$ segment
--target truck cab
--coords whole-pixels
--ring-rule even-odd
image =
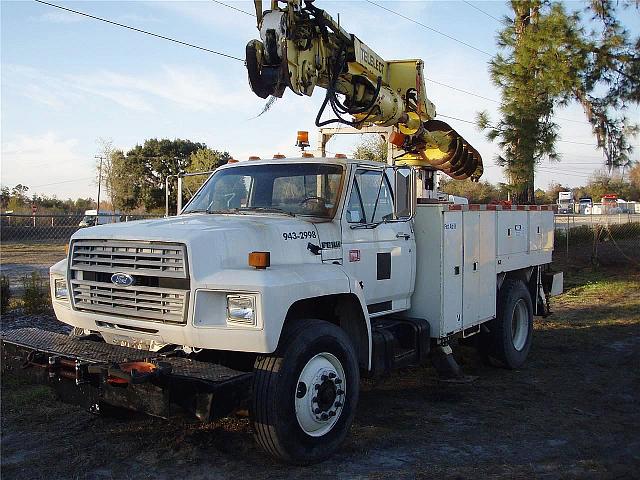
[[[338,447],[352,421],[358,396],[360,375],[376,376],[438,357],[452,363],[450,344],[476,334],[488,353],[509,369],[523,366],[531,344],[533,315],[547,315],[549,296],[561,290],[561,277],[549,273],[553,243],[553,212],[551,208],[482,206],[440,201],[422,194],[419,168],[340,158],[295,158],[236,162],[217,169],[176,217],[103,225],[77,231],[71,239],[68,258],[51,267],[52,298],[57,319],[75,327],[76,334],[97,337],[108,344],[159,352],[171,351],[224,363],[253,374],[252,408],[259,445],[277,457],[294,463],[319,461]]]

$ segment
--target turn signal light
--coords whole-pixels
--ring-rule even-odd
[[[248,261],[249,265],[257,269],[265,269],[270,266],[270,252],[251,252],[249,254]]]
[[[297,134],[296,146],[303,148],[309,146],[309,136],[308,131],[298,131]]]
[[[249,156],[248,160],[259,160],[262,159],[258,156]]]
[[[314,155],[311,153],[307,152],[303,152],[302,157],[305,158],[314,158]]]

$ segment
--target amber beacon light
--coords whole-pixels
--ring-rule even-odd
[[[308,131],[298,131],[297,134],[296,146],[303,149],[310,146],[309,141],[309,135]]]
[[[270,266],[270,252],[251,252],[249,254],[248,261],[249,265],[255,268],[260,270],[265,269]]]

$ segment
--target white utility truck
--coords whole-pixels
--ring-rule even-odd
[[[524,206],[507,207],[471,205],[438,200],[436,169],[455,179],[479,179],[483,171],[481,155],[446,123],[436,119],[435,105],[426,98],[422,60],[386,61],[309,0],[271,1],[271,9],[263,13],[261,0],[255,2],[261,40],[250,41],[245,51],[250,86],[259,97],[282,96],[286,88],[309,97],[317,85],[327,93],[315,123],[319,128],[335,121],[365,132],[367,128],[388,128],[388,164],[328,157],[257,160],[230,163],[216,170],[179,214],[171,218],[102,225],[77,231],[70,240],[68,258],[50,268],[51,293],[57,318],[75,328],[72,337],[31,329],[9,331],[2,339],[4,365],[48,382],[64,397],[98,411],[107,405],[125,407],[167,418],[179,409],[205,422],[248,407],[259,446],[276,457],[294,463],[316,462],[334,453],[346,436],[358,402],[361,375],[378,376],[399,368],[432,361],[442,378],[461,378],[450,349],[458,339],[472,336],[485,354],[508,368],[521,368],[531,348],[534,315],[549,314],[549,297],[562,289],[562,275],[551,272],[554,227],[552,207]],[[326,106],[330,106],[335,118],[321,120]],[[308,148],[308,136],[301,135],[297,146]]]
[[[75,340],[44,332],[18,331],[3,340],[49,354],[39,362],[53,375],[72,378],[98,408],[102,404],[120,405],[166,417],[178,404],[204,421],[230,412],[247,398],[258,443],[271,454],[289,461],[305,463],[320,460],[335,450],[346,435],[356,410],[360,375],[380,375],[400,367],[423,364],[432,357],[443,376],[457,375],[448,346],[458,338],[477,335],[483,351],[509,368],[521,368],[531,347],[534,315],[548,314],[548,297],[560,288],[558,275],[549,274],[553,243],[553,213],[552,208],[483,206],[445,203],[415,195],[423,187],[416,168],[337,158],[298,158],[237,162],[219,168],[176,217],[98,226],[77,231],[71,239],[68,258],[51,267],[51,293],[57,319],[75,327]]]

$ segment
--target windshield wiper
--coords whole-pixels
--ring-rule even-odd
[[[276,207],[255,206],[251,207],[241,207],[234,210],[240,212],[256,211],[270,213],[279,213],[295,217],[296,215],[291,212]]]

